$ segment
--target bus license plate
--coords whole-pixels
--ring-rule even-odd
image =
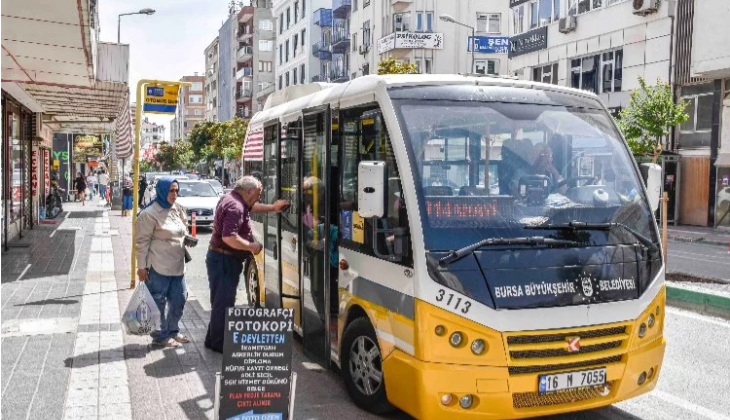
[[[606,384],[606,368],[594,369],[545,375],[539,375],[539,394],[543,394],[576,388],[601,386]]]

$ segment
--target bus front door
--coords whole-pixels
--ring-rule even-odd
[[[281,277],[280,291],[282,307],[294,309],[294,323],[302,333],[300,271],[300,242],[299,238],[300,218],[300,205],[299,201],[300,179],[299,173],[300,169],[301,120],[297,120],[282,127],[280,145],[280,167],[279,198],[286,200],[290,203],[290,207],[281,214],[280,223]]]

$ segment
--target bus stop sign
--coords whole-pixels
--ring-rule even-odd
[[[144,98],[143,111],[148,113],[167,114],[174,114],[176,110],[176,106],[178,101],[179,84],[165,85],[155,84],[157,85],[148,85],[145,87]]]

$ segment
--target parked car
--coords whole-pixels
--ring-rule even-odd
[[[223,185],[217,180],[215,179],[205,179],[204,181],[208,182],[211,185],[218,195],[223,195],[225,192]]]
[[[196,212],[196,226],[212,226],[214,219],[214,212],[220,197],[209,183],[205,181],[193,180],[178,180],[180,191],[176,202],[182,206],[185,210],[188,218],[188,223],[190,226],[192,219],[192,213]]]
[[[155,200],[156,194],[156,189],[155,191],[157,181],[160,177],[173,176],[176,180],[180,181],[189,179],[185,176],[180,176],[165,174],[157,175],[153,180],[148,179],[148,185],[147,189],[144,193],[143,200],[143,206],[152,201]]]

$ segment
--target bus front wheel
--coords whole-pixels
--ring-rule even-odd
[[[372,413],[381,414],[392,411],[394,407],[387,400],[382,363],[382,358],[375,331],[367,318],[362,317],[356,319],[349,324],[345,330],[342,343],[342,366],[341,370],[349,395],[358,406]]]
[[[260,307],[259,296],[259,279],[255,261],[252,258],[248,263],[246,269],[246,276],[245,278],[248,303],[250,307]]]

